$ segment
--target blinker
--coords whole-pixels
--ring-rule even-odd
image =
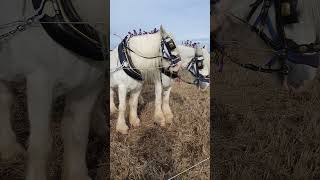
[[[281,13],[281,17],[283,21],[283,23],[287,25],[288,24],[298,23],[298,17],[297,6],[298,0],[281,0],[281,5],[280,9]]]
[[[201,56],[197,57],[196,58],[196,64],[198,68],[199,69],[203,69],[204,65],[203,64],[204,58]]]
[[[166,37],[164,41],[166,46],[167,47],[169,51],[174,51],[172,50],[176,49],[175,43],[174,42],[170,37]]]

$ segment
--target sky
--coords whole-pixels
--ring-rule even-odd
[[[184,40],[194,40],[194,42],[199,42],[204,45],[209,46],[210,38],[210,0],[110,0],[110,15],[111,19],[110,26],[110,46],[113,48],[120,43],[121,39],[118,37],[113,35],[114,33],[123,38],[126,36],[129,31],[133,32],[133,29],[139,30],[140,27],[143,30],[149,31],[155,28],[159,29],[162,24],[165,30],[173,34],[178,44],[179,44]]]

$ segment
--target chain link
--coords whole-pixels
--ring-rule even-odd
[[[33,24],[34,23],[34,19],[38,16],[40,15],[35,15],[27,19],[21,24],[19,25],[14,29],[6,33],[0,35],[0,40],[4,39],[10,36],[14,36],[17,32],[21,32],[26,30],[27,26],[29,26]]]

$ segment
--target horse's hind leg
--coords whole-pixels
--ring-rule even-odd
[[[12,104],[12,101],[13,97],[11,93],[6,85],[0,81],[0,157],[4,159],[8,159],[20,153],[21,153],[25,152],[19,143],[17,143],[15,134],[12,129],[10,121],[10,108]]]
[[[52,102],[52,90],[53,84],[50,80],[47,75],[44,71],[39,70],[39,71],[29,75],[27,78],[27,95],[28,109],[30,125],[30,133],[28,150],[28,154],[27,171],[26,180],[47,180],[47,172],[48,156],[51,149],[50,119],[50,115]]]
[[[87,148],[90,125],[91,114],[94,105],[97,98],[98,93],[94,92],[78,101],[70,102],[70,98],[67,103],[67,110],[62,121],[63,125],[64,154],[64,167],[63,174],[64,180],[88,180],[92,179],[88,175],[88,170],[86,164],[86,152]]]
[[[171,124],[173,119],[173,114],[170,107],[169,102],[170,95],[171,89],[173,87],[168,87],[170,88],[165,88],[163,92],[163,99],[162,108],[164,115],[166,119],[166,123]]]
[[[140,118],[139,120],[137,112],[138,104],[138,100],[140,95],[141,89],[134,91],[131,92],[130,97],[129,103],[130,107],[130,111],[129,120],[130,124],[134,127],[139,127],[140,125]]]

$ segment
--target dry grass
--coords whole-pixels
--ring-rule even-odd
[[[145,102],[139,105],[140,118],[142,126],[137,129],[130,129],[128,137],[121,135],[115,132],[115,125],[116,117],[111,118],[111,128],[110,157],[111,175],[112,179],[167,179],[184,170],[204,159],[210,156],[209,148],[209,91],[201,92],[192,86],[184,84],[175,84],[171,94],[170,104],[174,115],[174,124],[167,128],[161,128],[153,123],[154,102],[154,93],[153,86],[146,86],[142,94]],[[209,174],[210,170],[209,161],[208,161],[180,176],[176,179],[209,179]]]
[[[213,128],[213,145],[214,151],[212,158],[214,158],[214,166],[213,168],[216,178],[227,179],[315,179],[320,179],[320,103],[319,98],[320,86],[319,84],[320,78],[315,79],[313,84],[307,92],[297,95],[289,94],[288,92],[275,88],[269,75],[248,71],[228,62],[225,64],[223,73],[215,74],[214,98],[215,97],[213,109],[214,116],[211,120]],[[253,52],[236,48],[233,53],[243,62],[253,62],[251,57]],[[255,59],[265,61],[266,56],[259,56],[255,54]],[[241,37],[248,37],[247,42],[253,40],[244,33]],[[232,36],[226,32],[226,36]],[[236,39],[241,42],[242,39]]]
[[[139,106],[140,117],[142,121],[142,126],[138,129],[131,129],[129,136],[123,136],[115,133],[114,128],[115,119],[111,119],[111,138],[110,147],[112,179],[162,179],[170,177],[186,169],[200,161],[210,156],[209,151],[209,92],[199,92],[195,87],[183,84],[174,86],[172,94],[171,105],[175,117],[173,125],[165,130],[153,124],[154,92],[149,86],[143,94],[145,103]],[[49,166],[49,175],[51,180],[59,180],[62,169],[61,165],[63,160],[63,145],[60,134],[61,128],[61,118],[63,113],[64,99],[62,98],[55,103],[53,114],[52,132],[53,136],[53,147],[54,151],[51,154]],[[87,158],[90,176],[96,179],[107,179],[109,171],[109,152],[98,137],[91,135],[88,149]],[[24,91],[25,87],[25,83],[13,84],[17,98],[13,108],[13,126],[18,136],[18,140],[26,147],[29,130],[27,121],[26,104]],[[25,157],[19,157],[15,159],[7,161],[0,161],[0,180],[18,180],[25,178]],[[176,179],[209,179],[209,162],[205,162]]]

